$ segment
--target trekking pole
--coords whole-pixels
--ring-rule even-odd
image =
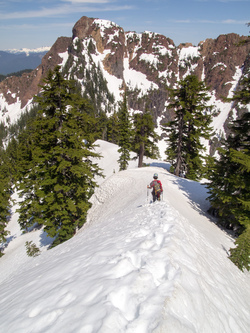
[[[147,188],[147,204],[148,202],[148,186]]]

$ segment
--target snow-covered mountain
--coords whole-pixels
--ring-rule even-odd
[[[33,53],[39,53],[39,54],[43,53],[47,53],[50,49],[52,47],[50,47],[44,46],[46,47],[42,47],[33,49],[24,48],[18,49],[9,49],[4,51],[15,54],[21,54],[25,53],[26,55],[27,56],[28,56]]]
[[[208,205],[205,185],[175,176],[167,171],[168,165],[159,161],[150,161],[150,167],[137,169],[133,161],[127,170],[119,173],[117,162],[118,157],[117,146],[103,141],[98,141],[97,152],[101,153],[103,157],[99,162],[107,178],[99,180],[100,186],[92,197],[92,207],[89,212],[87,223],[73,238],[51,250],[46,250],[49,240],[42,230],[35,230],[27,234],[21,234],[17,222],[17,214],[14,209],[11,221],[8,228],[11,232],[5,254],[0,260],[0,310],[1,316],[0,331],[11,333],[119,333],[193,333],[248,333],[250,325],[250,274],[241,272],[228,258],[228,251],[234,244],[232,237],[218,227],[213,219],[206,213]],[[147,185],[156,171],[164,189],[162,201],[151,204]],[[27,256],[25,250],[25,242],[32,240],[42,251],[40,256],[33,258]]]
[[[32,105],[33,96],[38,93],[42,79],[46,76],[49,69],[53,69],[57,64],[61,65],[66,76],[75,79],[81,88],[87,95],[92,96],[94,89],[95,101],[100,101],[96,108],[110,114],[116,109],[126,86],[128,97],[128,106],[131,113],[148,109],[153,112],[155,124],[158,128],[158,134],[162,134],[161,125],[173,118],[173,110],[169,109],[169,88],[174,88],[179,80],[191,73],[195,74],[210,87],[211,104],[215,105],[217,113],[213,124],[215,132],[214,139],[210,143],[227,134],[227,123],[229,117],[236,117],[243,112],[250,110],[240,105],[236,105],[225,101],[223,97],[232,97],[234,89],[240,89],[240,79],[250,71],[250,43],[242,43],[247,37],[234,34],[222,35],[215,39],[208,39],[195,46],[186,43],[176,46],[173,40],[157,33],[147,31],[143,33],[125,32],[123,28],[110,21],[90,18],[83,16],[73,27],[72,38],[60,37],[42,59],[42,63],[31,73],[25,74],[20,78],[12,77],[0,82],[0,120],[7,126],[15,121],[20,115]]]
[[[35,49],[30,49],[24,48],[19,50],[17,49],[12,49],[0,51],[0,74],[5,75],[23,70],[28,69],[34,69],[38,67],[41,63],[43,57],[50,49],[50,47],[42,47]]]

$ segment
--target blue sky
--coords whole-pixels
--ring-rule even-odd
[[[248,36],[250,28],[246,25],[250,20],[250,0],[0,0],[0,50],[27,48],[36,48],[44,46],[52,46],[58,37],[63,36],[71,37],[74,24],[83,16],[98,18],[112,21],[121,26],[126,31],[135,31],[139,33],[146,30],[162,34],[172,39],[176,45],[187,41],[195,45],[207,38],[217,38],[220,34],[235,33]]]

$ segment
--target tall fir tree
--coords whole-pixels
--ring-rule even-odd
[[[20,158],[20,164],[27,164],[20,179],[19,188],[23,196],[23,200],[20,205],[20,216],[19,221],[23,230],[36,223],[43,226],[49,237],[54,238],[53,247],[71,238],[84,223],[86,219],[87,212],[91,205],[89,201],[96,185],[94,179],[95,175],[100,174],[100,169],[91,159],[98,156],[93,150],[95,121],[92,115],[92,108],[88,101],[84,99],[75,92],[72,82],[63,78],[58,65],[54,71],[50,71],[43,84],[41,95],[35,99],[41,108],[36,119],[29,128],[31,135],[24,135],[20,140],[20,150],[24,152],[23,158]]]
[[[203,81],[199,81],[195,75],[190,75],[179,82],[179,88],[171,90],[172,103],[167,107],[175,109],[175,118],[164,126],[163,129],[167,132],[168,136],[167,140],[169,144],[165,154],[172,163],[175,175],[179,176],[181,172],[185,172],[186,177],[193,180],[198,180],[203,174],[203,153],[205,150],[205,146],[201,143],[201,139],[209,140],[212,129],[210,125],[212,121],[213,106],[207,104],[210,99],[208,95],[208,89]]]
[[[118,124],[120,136],[119,139],[119,147],[118,151],[120,155],[118,162],[119,162],[120,171],[125,170],[127,169],[130,158],[131,144],[131,127],[130,118],[127,106],[127,98],[126,93],[125,91],[123,101],[121,104],[120,109],[118,115]]]
[[[155,131],[154,125],[153,118],[149,111],[144,112],[146,113],[135,113],[133,119],[134,130],[133,147],[133,151],[137,152],[138,162],[138,167],[143,167],[143,157],[145,156],[153,158],[159,157],[159,152],[158,148],[156,144],[158,141],[158,136]]]
[[[12,213],[11,210],[13,202],[12,196],[14,189],[14,185],[17,178],[18,169],[17,168],[17,162],[16,158],[18,149],[17,142],[14,137],[9,141],[9,142],[6,148],[1,147],[0,150],[0,240],[2,243],[6,242],[6,237],[9,233],[7,227],[9,221]],[[1,248],[0,250],[0,256],[2,255]]]
[[[107,132],[108,120],[109,122],[107,115],[102,111],[96,116],[95,117],[96,121],[96,125],[95,134],[96,139],[106,140],[107,138]]]
[[[119,132],[119,120],[117,112],[114,112],[109,118],[107,124],[107,141],[115,144],[119,144],[120,133]]]
[[[230,250],[230,258],[241,270],[245,269],[250,270],[250,112],[244,112],[240,118],[232,122],[231,129],[231,133],[225,141],[224,146],[218,149],[219,153],[219,159],[215,160],[213,168],[208,175],[210,181],[208,185],[209,191],[209,198],[212,208],[217,211],[219,218],[219,223],[228,228],[234,229],[239,236],[235,242],[236,247]],[[234,93],[233,101],[240,102],[242,106],[250,103],[250,78],[245,77],[242,81],[242,89]]]
[[[10,170],[11,166],[9,159],[7,156],[6,151],[2,148],[0,148],[0,242],[4,243],[6,241],[6,237],[8,234],[8,232],[6,228],[8,223],[9,218],[11,213],[10,212],[12,188],[11,174]],[[3,254],[0,247],[0,258]]]

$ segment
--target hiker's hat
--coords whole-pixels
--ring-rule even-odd
[[[155,179],[159,178],[158,177],[158,174],[156,172],[153,177]]]

